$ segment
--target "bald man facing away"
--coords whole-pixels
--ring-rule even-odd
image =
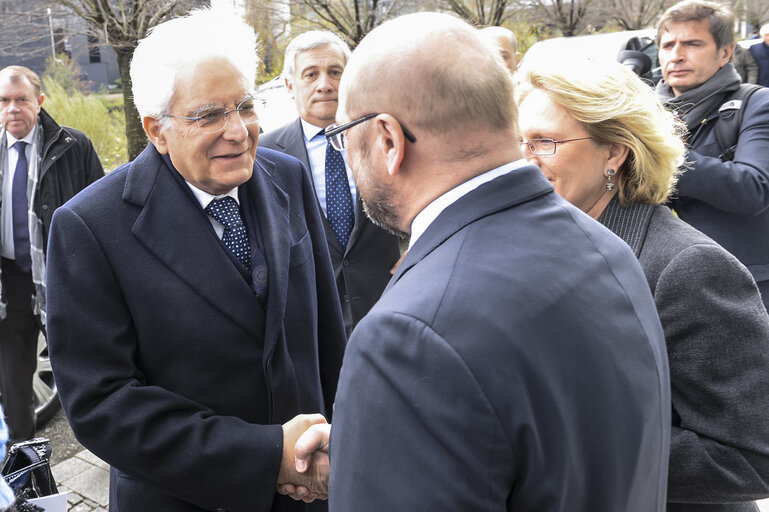
[[[585,512],[664,511],[670,427],[670,397],[663,335],[646,280],[632,252],[620,239],[557,196],[538,168],[523,161],[518,139],[511,77],[473,28],[452,16],[424,12],[391,20],[372,31],[353,53],[341,81],[336,126],[330,126],[326,135],[345,149],[368,216],[389,230],[410,235],[410,249],[380,300],[354,330],[345,353],[331,430],[330,509],[336,512],[433,510],[448,511]]]

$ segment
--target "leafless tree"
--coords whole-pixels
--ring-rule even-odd
[[[756,32],[764,24],[769,23],[769,0],[735,0],[733,7],[734,12],[740,19],[746,21]]]
[[[512,0],[443,0],[438,4],[445,9],[455,13],[469,22],[477,26],[499,26],[516,12],[516,2]]]
[[[165,20],[183,7],[190,7],[190,1],[173,0],[50,0],[54,3],[65,6],[87,22],[90,28],[115,50],[121,79],[125,107],[126,133],[129,159],[135,158],[145,146],[147,141],[139,116],[132,98],[129,65],[138,41],[147,35],[149,29]]]
[[[404,5],[402,0],[290,0],[292,15],[310,23],[314,23],[336,33],[345,39],[354,47],[374,28],[399,11]]]
[[[634,30],[651,27],[667,7],[672,4],[671,0],[606,0],[603,11],[606,19],[614,20],[623,30]]]
[[[560,32],[564,36],[571,36],[580,35],[595,19],[595,9],[592,0],[532,0],[527,12],[532,22],[545,26]]]

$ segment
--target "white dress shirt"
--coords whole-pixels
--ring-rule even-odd
[[[326,147],[328,143],[326,137],[322,135],[318,135],[323,128],[315,126],[307,122],[302,119],[301,122],[304,135],[305,145],[309,159],[313,181],[317,197],[324,215],[326,215],[326,195],[325,172],[325,163]],[[346,151],[341,151],[342,155],[344,159],[353,202],[355,204],[357,197],[357,190],[350,167],[347,164]]]
[[[6,131],[7,153],[7,158],[5,174],[3,179],[2,194],[2,204],[9,207],[3,207],[0,211],[0,239],[2,242],[0,245],[0,254],[7,259],[15,259],[15,249],[13,231],[12,198],[12,190],[15,171],[18,160],[18,153],[12,146],[19,140],[26,142],[25,153],[28,164],[28,174],[34,172],[38,163],[37,158],[32,158],[33,155],[37,154],[36,135],[38,128],[36,124],[31,131],[22,139],[17,139]]]
[[[419,238],[427,229],[432,222],[448,207],[462,197],[481,185],[501,176],[529,164],[525,159],[514,161],[481,174],[463,183],[441,195],[424,208],[412,221],[410,232],[409,250]]]
[[[233,198],[239,206],[239,200],[237,191],[237,187],[224,194],[215,196],[200,189],[185,180],[185,181],[201,205],[204,210],[207,207],[211,201],[228,196]],[[209,220],[220,239],[222,238],[225,226],[211,216],[208,215]]]

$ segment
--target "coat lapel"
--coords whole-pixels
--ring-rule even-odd
[[[536,166],[525,166],[497,178],[480,186],[462,197],[443,211],[409,250],[383,293],[387,292],[405,273],[450,237],[472,222],[483,217],[552,192],[553,188]]]
[[[246,184],[249,200],[256,211],[262,236],[264,254],[269,270],[267,300],[267,313],[265,332],[265,353],[269,353],[271,347],[277,340],[282,329],[286,303],[291,241],[290,236],[289,199],[286,193],[273,181],[272,176],[277,171],[274,163],[257,154],[252,178]]]
[[[264,334],[257,331],[253,321],[255,308],[262,307],[246,282],[224,252],[208,219],[202,209],[185,191],[182,184],[172,175],[153,146],[149,146],[130,166],[123,195],[124,200],[142,209],[133,227],[133,235],[175,274],[224,315],[247,330],[254,338],[261,339]]]

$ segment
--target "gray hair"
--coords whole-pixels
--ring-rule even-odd
[[[769,24],[765,24],[761,26],[759,33],[760,37],[761,35],[762,37],[768,33],[769,33]]]
[[[191,11],[188,15],[170,20],[153,28],[147,37],[141,40],[135,50],[130,68],[134,101],[141,117],[159,116],[167,111],[174,94],[178,72],[190,66],[214,58],[225,58],[242,74],[243,82],[249,92],[254,90],[259,59],[257,53],[257,39],[253,29],[240,17],[228,10],[203,8]]]
[[[351,55],[350,47],[337,35],[328,31],[309,31],[299,35],[290,42],[286,50],[284,60],[284,65],[282,75],[285,79],[292,80],[295,69],[295,61],[297,54],[317,48],[329,45],[335,46],[341,51],[344,56],[345,64]]]

